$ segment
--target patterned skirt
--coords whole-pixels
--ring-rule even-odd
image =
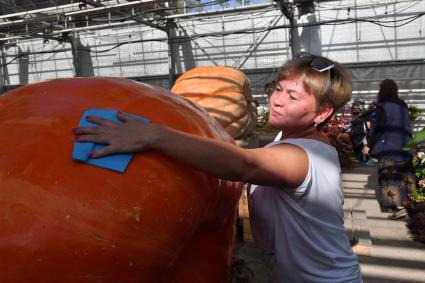
[[[403,161],[396,161],[388,159],[380,159],[378,163],[378,177],[380,200],[379,200],[382,207],[386,209],[394,209],[400,207],[404,207],[409,201],[408,195],[416,189],[416,182],[413,168],[411,160]]]

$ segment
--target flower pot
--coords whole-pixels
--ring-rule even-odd
[[[425,243],[425,202],[413,202],[405,207],[408,213],[407,226],[408,229],[414,240],[424,243]]]

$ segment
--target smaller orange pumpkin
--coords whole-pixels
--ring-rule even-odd
[[[249,80],[241,71],[229,67],[221,66],[201,66],[193,69],[185,73],[177,79],[171,91],[178,95],[182,96],[197,103],[206,110],[217,120],[234,139],[237,139],[252,133],[256,126],[257,116],[257,110],[252,95]]]

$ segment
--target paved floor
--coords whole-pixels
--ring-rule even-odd
[[[368,225],[372,242],[371,256],[359,256],[364,283],[402,283],[425,282],[425,244],[413,241],[407,230],[404,220],[387,220],[389,213],[381,212],[375,196],[376,180],[376,166],[357,165],[352,168],[343,172],[343,181],[345,200],[344,207],[366,211]],[[235,258],[242,262],[239,269],[241,276],[234,276],[233,282],[248,283],[266,283],[270,281],[270,274],[261,259],[261,253],[254,243],[238,242],[234,254]]]
[[[361,264],[363,279],[365,283],[396,283],[425,282],[425,244],[413,241],[407,230],[405,220],[388,220],[389,213],[382,212],[376,200],[375,191],[377,184],[377,170],[376,166],[357,165],[351,169],[343,171],[343,182],[346,208],[360,209],[366,211],[367,219],[372,242],[371,257],[359,256],[359,260]]]

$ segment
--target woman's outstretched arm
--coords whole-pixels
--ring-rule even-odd
[[[107,145],[101,151],[91,153],[92,158],[100,157],[109,154],[120,152],[137,152],[151,149],[157,150],[170,157],[186,164],[191,167],[217,177],[228,180],[249,182],[257,184],[285,187],[296,187],[302,183],[307,173],[308,159],[304,150],[295,145],[285,144],[264,148],[254,149],[244,149],[235,145],[178,131],[162,125],[153,123],[146,124],[128,115],[119,113],[117,117],[125,123],[119,124],[112,121],[96,117],[87,117],[89,121],[96,123],[98,127],[83,127],[74,129],[76,141],[88,141]]]

